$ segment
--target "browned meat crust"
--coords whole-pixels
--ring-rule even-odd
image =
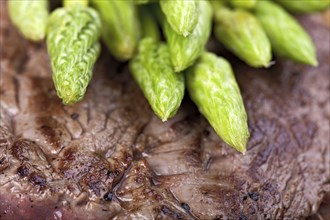
[[[0,37],[1,49],[0,114],[0,219],[223,219],[302,219],[316,212],[326,192],[330,192],[329,123],[330,115],[329,86],[329,31],[324,25],[320,16],[303,17],[302,21],[317,44],[320,67],[316,68],[280,63],[268,70],[257,70],[249,68],[232,58],[249,117],[251,136],[246,157],[227,146],[217,137],[204,118],[200,116],[192,103],[186,99],[177,116],[164,124],[152,114],[144,98],[127,71],[127,66],[115,62],[104,52],[95,69],[95,74],[84,101],[72,107],[63,106],[57,97],[52,83],[48,57],[44,44],[33,44],[23,40],[8,21],[5,7],[1,1],[1,32]],[[218,52],[211,42],[210,49]]]

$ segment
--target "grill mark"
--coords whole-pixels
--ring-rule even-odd
[[[49,126],[45,123],[39,127],[39,129],[43,135],[49,143],[50,144],[57,150],[61,148],[60,143],[61,143],[59,138],[56,134],[56,133],[53,128]]]
[[[6,156],[2,156],[0,159],[0,172],[4,170],[9,166],[9,162]]]
[[[30,173],[29,168],[24,165],[20,166],[17,170],[17,172],[20,177],[25,177],[29,175]]]
[[[166,216],[167,216],[174,219],[183,219],[183,216],[181,214],[174,211],[165,205],[162,205],[160,209],[161,213],[159,214],[163,216],[166,218]]]
[[[72,120],[76,120],[75,121],[79,119],[79,114],[74,112],[74,114],[73,112],[70,116]]]
[[[46,178],[42,173],[38,173],[34,171],[33,172],[29,174],[28,180],[35,185],[41,186],[39,187],[41,188],[45,188],[47,184],[47,182]]]
[[[33,102],[29,102],[29,107],[31,112],[32,111],[35,113],[42,113],[46,112],[50,110],[50,108],[58,108],[63,105],[62,104],[60,100],[57,96],[57,95],[50,92],[54,90],[55,89],[52,81],[50,78],[35,77],[34,75],[34,77],[30,77],[32,86],[33,88],[33,95],[30,99],[34,101]],[[55,111],[58,109],[53,109],[51,110]]]
[[[29,160],[29,158],[25,156],[27,155],[25,154],[29,154],[28,150],[30,149],[30,143],[25,140],[16,140],[12,145],[11,150],[11,154],[17,159],[21,161],[25,161]]]

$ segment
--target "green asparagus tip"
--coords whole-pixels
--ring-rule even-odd
[[[79,101],[76,97],[71,96],[69,97],[62,98],[62,103],[65,105],[71,106],[75,104],[75,103]]]
[[[303,55],[302,60],[296,62],[299,63],[307,65],[314,67],[317,67],[318,66],[318,62],[316,57],[315,55],[313,56],[304,56]]]
[[[267,68],[272,67],[270,66],[274,65],[274,62],[272,61],[266,61],[263,65],[262,67]]]
[[[314,52],[309,52],[311,53],[307,54],[306,53],[301,56],[301,60],[298,60],[297,63],[299,63],[309,65],[313,67],[317,67],[318,66],[318,62],[317,57],[314,49]]]
[[[166,111],[168,112],[163,112],[160,114],[159,115],[159,116],[162,121],[162,122],[166,122],[170,117],[170,113],[172,112]]]
[[[315,58],[311,60],[309,64],[314,67],[317,67],[318,66],[318,62],[316,58]]]
[[[57,93],[60,98],[61,98],[64,105],[72,105],[80,101],[83,97],[80,93],[80,91],[77,91],[75,87],[65,86],[61,86],[63,87],[57,87]],[[84,92],[83,93],[84,95]]]
[[[68,101],[62,100],[62,102],[64,105],[71,106],[75,104],[76,103],[71,100]]]
[[[166,122],[167,120],[171,118],[176,114],[176,110],[174,110],[169,106],[163,106],[162,108],[155,110],[157,109],[153,109],[156,114],[162,121],[162,122]]]
[[[243,154],[244,156],[246,152],[246,146],[244,145],[240,145],[242,146],[239,146],[235,149],[237,150]]]
[[[267,68],[268,68],[274,65],[275,65],[276,62],[273,60],[267,63],[262,67]]]
[[[249,65],[255,68],[268,68],[273,65],[273,62],[268,59],[267,60],[265,59],[263,60],[258,60],[260,61],[253,64],[252,63],[250,64]]]
[[[238,151],[241,152],[244,156],[246,152],[246,148],[250,135],[249,131],[248,133],[247,133],[240,137],[236,137],[236,139],[229,142],[228,140],[224,140],[225,142],[234,148]]]

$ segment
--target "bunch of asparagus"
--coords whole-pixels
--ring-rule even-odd
[[[120,61],[130,60],[130,71],[149,103],[154,112],[163,122],[174,116],[180,106],[186,87],[192,99],[220,137],[228,144],[244,154],[249,136],[246,113],[241,95],[229,62],[222,58],[204,50],[211,33],[213,20],[215,36],[224,46],[242,60],[252,67],[269,67],[272,59],[272,52],[276,55],[300,63],[316,66],[317,62],[314,44],[309,36],[294,18],[286,10],[295,13],[308,13],[327,9],[330,4],[329,0],[218,0],[97,0],[64,0],[62,8],[58,8],[49,14],[48,0],[31,1],[27,0],[9,0],[8,5],[10,16],[13,22],[25,37],[33,41],[40,41],[46,37],[47,47],[51,62],[54,83],[58,94],[64,104],[71,105],[83,99],[88,85],[92,77],[93,67],[100,53],[99,37],[101,37],[114,57]],[[162,31],[165,41],[161,41],[162,35]]]

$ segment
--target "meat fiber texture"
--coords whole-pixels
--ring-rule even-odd
[[[273,68],[256,70],[248,67],[228,55],[232,62],[247,110],[251,135],[245,156],[226,145],[216,134],[186,96],[178,115],[164,124],[153,115],[145,99],[132,78],[128,73],[127,65],[115,62],[105,50],[95,67],[94,76],[83,101],[70,107],[62,105],[56,94],[51,77],[50,63],[44,43],[35,44],[24,40],[10,23],[3,3],[1,3],[1,65],[0,114],[0,219],[164,219],[303,219],[317,212],[324,196],[329,192],[330,173],[329,124],[330,114],[329,91],[329,32],[321,15],[302,17],[301,21],[317,44],[319,67],[315,68],[290,64],[279,61]],[[220,54],[223,50],[214,48],[215,43],[210,41],[209,48]]]

